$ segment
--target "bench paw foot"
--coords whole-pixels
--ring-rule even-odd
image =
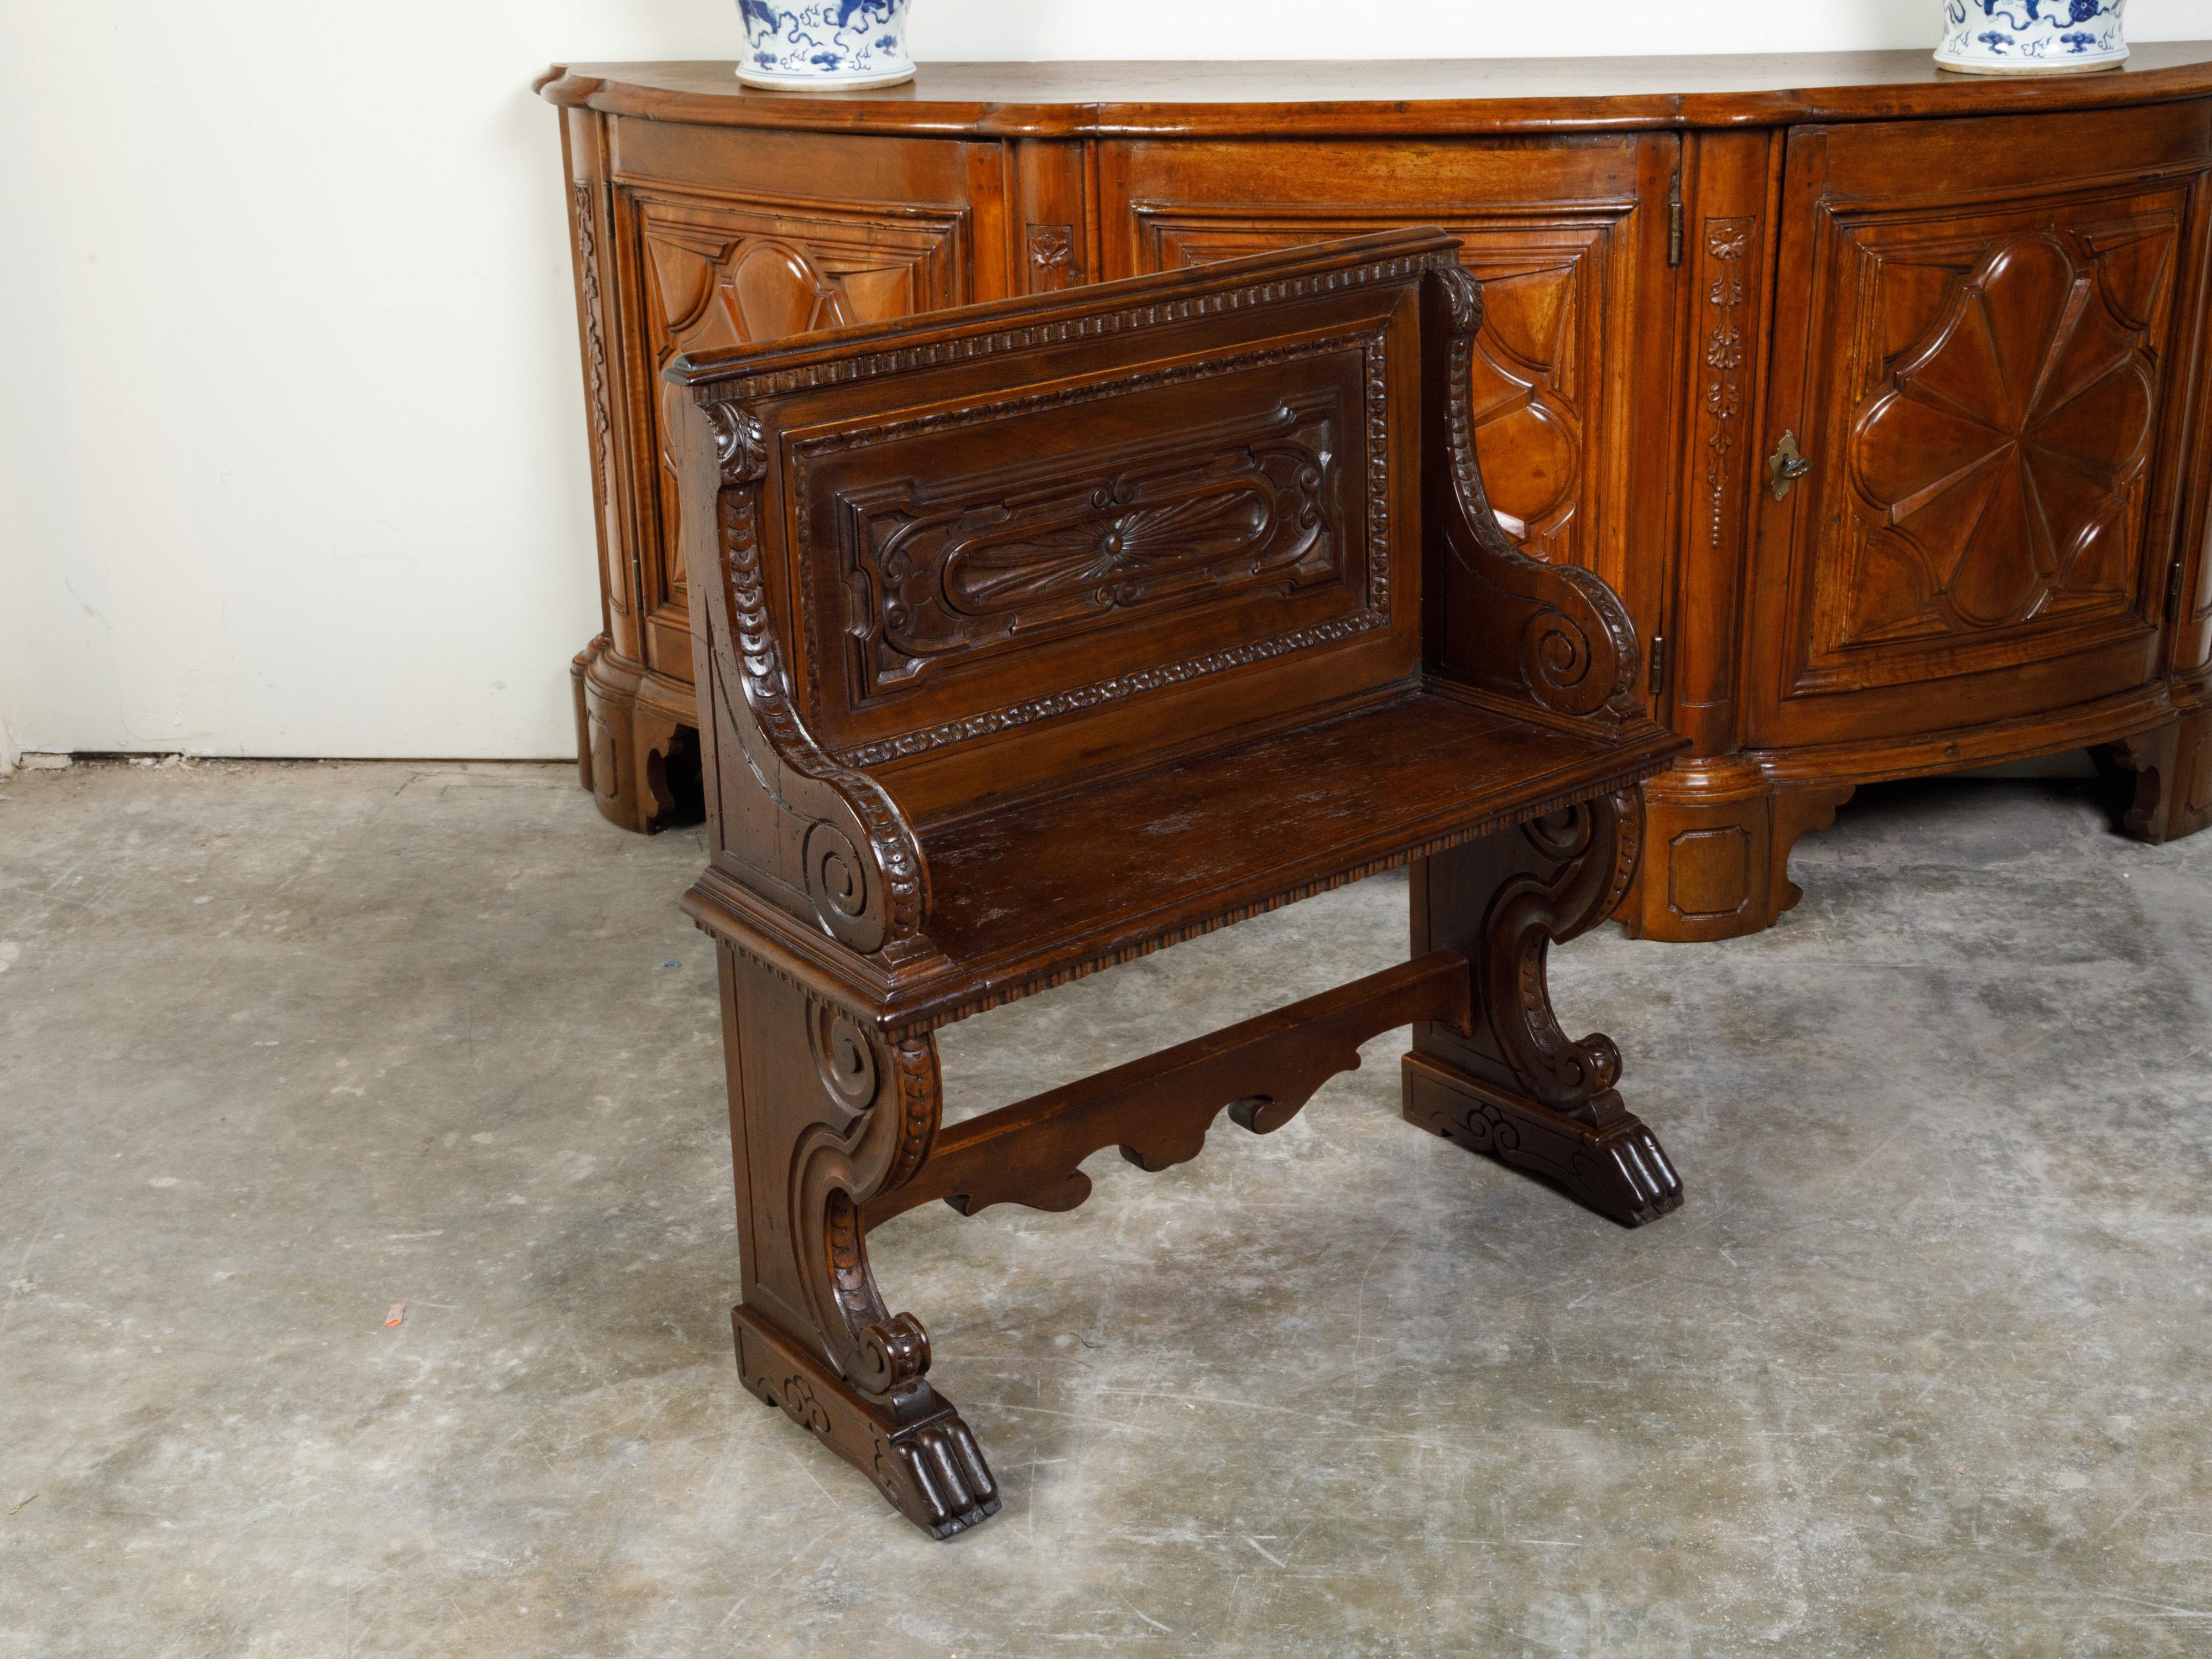
[[[1597,1125],[1498,1091],[1455,1069],[1416,1054],[1404,1057],[1404,1115],[1408,1121],[1473,1151],[1538,1176],[1559,1187],[1587,1206],[1626,1226],[1638,1226],[1680,1207],[1684,1198],[1680,1180],[1652,1130],[1620,1104],[1617,1094],[1591,1103],[1607,1121]]]
[[[752,1311],[741,1305],[732,1310],[741,1382],[750,1392],[785,1413],[871,1479],[895,1509],[939,1540],[978,1524],[1000,1510],[1001,1498],[979,1444],[953,1405],[922,1379],[879,1401],[861,1395]]]
[[[1473,964],[1475,1017],[1461,1030],[1437,1023],[1417,1027],[1413,1051],[1405,1058],[1405,1115],[1410,1121],[1553,1182],[1588,1206],[1627,1226],[1640,1225],[1681,1206],[1682,1183],[1655,1135],[1621,1101],[1620,1050],[1602,1034],[1572,1041],[1559,1026],[1550,1000],[1546,969],[1550,946],[1575,938],[1612,913],[1633,876],[1640,856],[1644,817],[1641,797],[1626,789],[1430,858],[1416,867],[1412,890],[1416,950],[1442,945],[1465,951]]]

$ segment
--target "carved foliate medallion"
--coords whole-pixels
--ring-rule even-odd
[[[1031,275],[1031,291],[1040,293],[1056,291],[1081,283],[1084,278],[1075,262],[1075,227],[1067,223],[1031,223],[1028,228],[1027,241]]]

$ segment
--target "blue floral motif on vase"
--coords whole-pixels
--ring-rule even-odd
[[[1942,67],[1979,73],[2051,73],[2106,68],[2120,64],[2128,55],[2123,18],[2125,0],[1942,0],[1945,31],[1935,58]]]
[[[886,86],[909,79],[915,70],[904,46],[910,0],[737,0],[747,38],[747,52],[735,71],[741,81],[763,88],[802,89]]]

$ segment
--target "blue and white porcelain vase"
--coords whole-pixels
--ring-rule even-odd
[[[1949,70],[1983,74],[2045,74],[2094,70],[2116,66],[2128,57],[2123,23],[2124,0],[1943,0],[1945,21],[1942,42],[1935,54],[1938,64]]]
[[[916,71],[905,47],[909,0],[738,0],[749,46],[735,73],[743,82],[761,88],[808,90],[882,87],[909,80]]]

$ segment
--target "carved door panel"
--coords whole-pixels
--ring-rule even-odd
[[[1893,738],[2040,714],[2126,691],[2153,678],[2176,505],[2185,334],[2193,284],[2184,256],[2212,151],[2202,109],[2178,106],[2081,115],[1802,131],[1791,135],[1786,173],[1774,383],[1765,448],[1790,429],[1811,471],[1780,501],[1763,472],[1753,603],[1754,741],[1773,744]]]
[[[629,351],[634,447],[630,459],[647,661],[665,674],[688,680],[691,673],[690,620],[666,403],[672,392],[659,380],[660,370],[678,354],[769,342],[807,331],[896,319],[974,298],[975,231],[966,202],[919,206],[894,194],[879,200],[798,199],[750,188],[746,173],[776,165],[777,158],[760,157],[733,174],[728,159],[645,151],[643,141],[661,137],[635,128],[616,198],[627,275],[639,298],[630,312],[642,336]],[[819,177],[826,188],[927,185],[896,173],[875,180],[848,163],[855,148],[882,165],[888,149],[917,151],[946,170],[933,151],[963,152],[975,147],[754,135],[820,153],[781,158],[780,183]],[[699,173],[701,158],[713,165],[713,179],[640,176],[657,161],[692,164],[667,171]],[[950,177],[937,185],[956,198],[962,193]]]
[[[1487,489],[1507,531],[1531,555],[1595,568],[1622,592],[1647,632],[1656,617],[1667,551],[1666,369],[1673,289],[1667,267],[1668,198],[1680,149],[1671,135],[1606,136],[1588,139],[1375,144],[1273,143],[1110,145],[1101,161],[1104,250],[1109,276],[1159,270],[1407,224],[1437,223],[1465,240],[1462,261],[1484,282],[1486,311],[1474,362],[1478,450]],[[1628,405],[1639,387],[1649,387],[1648,404],[1632,422]]]

